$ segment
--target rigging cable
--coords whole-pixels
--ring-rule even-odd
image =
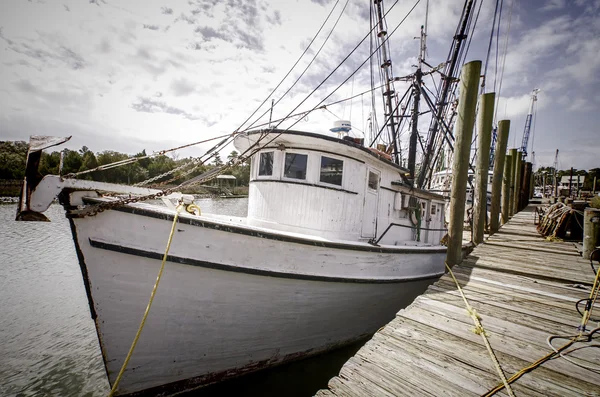
[[[214,169],[183,183],[176,187],[177,189],[182,187],[204,182],[223,172],[237,162],[243,161],[248,157],[253,155],[261,149],[260,143],[269,133],[264,131],[259,138],[242,153],[239,156],[235,161],[231,161],[219,168]],[[371,33],[370,31],[354,48],[315,89],[314,89],[285,117],[282,120],[288,119],[291,113],[294,112],[328,80],[345,62],[359,47]],[[308,114],[319,108],[321,104],[334,94],[338,90],[355,74],[356,74],[373,55],[372,52],[368,58],[363,61],[342,83],[310,110],[304,113]],[[404,17],[396,26],[393,30],[376,49],[377,52],[397,30],[417,6],[420,0],[417,0],[413,6]],[[284,132],[296,125],[300,121],[298,120],[284,130],[278,133],[271,139],[263,145],[263,147],[269,144],[279,137]],[[396,0],[390,9],[385,14],[389,13],[400,0]],[[280,121],[273,129],[276,129],[284,121]]]
[[[496,29],[496,22],[499,8],[500,0],[496,0],[495,10],[494,13],[492,27],[490,33],[488,48],[485,62],[483,76],[481,86],[481,93],[485,93],[485,85],[487,77],[487,73],[488,65],[492,47],[494,34]],[[483,1],[480,2],[483,4]],[[481,10],[481,4],[480,7]]]
[[[355,52],[368,36],[365,36],[354,48],[334,69],[321,83],[308,94],[306,98],[299,103],[291,112],[295,111],[331,77],[350,57]],[[368,58],[364,61],[341,83],[330,93],[308,112],[309,113],[315,110],[325,101],[330,97],[355,75],[374,54],[370,54]],[[417,0],[413,6],[408,12],[403,19],[399,22],[391,33],[387,35],[382,44],[379,45],[376,49],[377,52],[389,39],[397,30],[413,11],[421,0]],[[385,14],[389,13],[393,7],[397,4],[399,0],[397,0]],[[289,127],[286,130],[291,128],[299,122],[297,120]],[[269,143],[281,135],[282,131],[273,138]],[[282,123],[280,122],[275,128]]]
[[[496,98],[497,104],[495,107],[494,116],[494,120],[497,120],[497,113],[501,91],[506,59],[507,55],[507,50],[509,38],[513,8],[515,0],[512,0],[510,5],[508,22],[504,45],[503,54],[502,66],[500,74],[499,82],[499,86]],[[513,147],[515,141],[516,133],[513,137]]]
[[[303,52],[291,68],[271,92],[255,110],[235,131],[239,131],[258,111],[284,82],[301,60],[308,51],[322,30],[333,13],[334,9],[338,6],[339,0],[336,0],[336,2],[325,20],[322,24],[317,32]]]
[[[496,38],[495,62],[494,81],[494,92],[496,92],[497,79],[498,69],[499,45],[500,39],[500,30],[501,26],[502,14],[504,0],[500,0],[500,7],[498,19]]]
[[[337,26],[350,0],[347,0],[344,6],[332,28],[322,44],[309,63],[305,68],[300,75],[294,82],[283,94],[275,103],[273,106],[277,105],[296,85],[317,58],[323,48],[328,41],[331,35]],[[252,128],[269,110],[267,110],[252,123],[248,128]]]

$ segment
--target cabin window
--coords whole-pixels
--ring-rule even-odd
[[[308,156],[304,154],[292,153],[286,153],[285,158],[284,177],[288,178],[299,179],[306,179],[307,161]]]
[[[340,160],[323,156],[321,158],[320,181],[321,182],[332,184],[340,186],[342,185],[343,164],[343,160]]]
[[[379,182],[379,175],[373,172],[369,171],[368,182],[368,188],[370,189],[377,190]]]
[[[436,204],[432,204],[431,207],[430,215],[431,213],[431,215],[435,215],[437,211],[437,206]]]
[[[273,173],[273,160],[274,152],[265,152],[260,154],[259,168],[258,175],[261,176],[271,176]]]

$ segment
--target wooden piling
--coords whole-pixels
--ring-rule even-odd
[[[584,210],[583,241],[583,251],[582,255],[584,259],[590,259],[590,255],[596,246],[600,245],[600,209],[592,208],[591,207]]]
[[[497,139],[495,151],[493,173],[490,215],[490,234],[497,232],[499,228],[499,219],[501,204],[501,197],[503,193],[503,177],[506,173],[505,166],[506,149],[508,140],[510,125],[510,120],[501,120],[498,125]]]
[[[523,166],[521,187],[520,192],[519,204],[518,209],[519,211],[524,208],[529,204],[530,192],[531,183],[532,175],[532,163],[528,162],[523,162],[522,166]]]
[[[463,234],[466,196],[470,148],[475,116],[479,80],[481,68],[481,61],[473,61],[464,65],[461,72],[460,85],[460,96],[458,106],[458,116],[455,126],[456,132],[452,172],[453,176],[451,191],[450,210],[448,237],[447,262],[450,266],[460,263],[462,259],[462,238]]]
[[[517,163],[517,156],[518,152],[517,149],[510,149],[509,152],[512,161],[510,179],[509,205],[509,217],[513,216],[515,212],[514,210],[515,186],[515,179]]]
[[[510,205],[512,173],[512,167],[513,163],[511,155],[506,155],[504,167],[504,173],[502,177],[502,195],[501,218],[501,224],[503,225],[508,222],[509,218],[510,210]]]
[[[519,202],[521,182],[522,164],[522,152],[518,150],[514,160],[513,158],[514,163],[513,180],[514,187],[513,192],[513,204],[512,213],[515,214],[519,211]]]
[[[487,192],[489,168],[489,161],[493,118],[495,97],[495,93],[485,93],[480,96],[479,103],[479,111],[477,123],[477,129],[478,133],[477,140],[477,153],[475,182],[473,224],[473,242],[477,245],[483,243],[487,208]]]

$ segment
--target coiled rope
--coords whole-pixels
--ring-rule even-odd
[[[147,306],[144,314],[128,353],[110,392],[109,391],[108,397],[113,397],[117,389],[121,379],[133,353],[145,324],[151,307],[157,290],[158,285],[161,279],[170,248],[180,211],[183,207],[183,203],[180,203],[177,207],[175,213],[165,252],[163,256],[162,263]]]

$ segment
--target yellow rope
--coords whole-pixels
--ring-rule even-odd
[[[485,345],[488,351],[497,371],[503,383],[504,387],[505,386],[510,397],[515,397],[514,393],[494,352],[490,344],[485,331],[479,317],[474,308],[469,303],[458,281],[446,261],[445,265],[448,271],[455,283],[470,316],[473,319],[475,326],[474,332],[482,336]]]
[[[524,374],[529,372],[543,364],[545,362],[561,354],[561,352],[568,348],[581,338],[591,315],[593,304],[588,309],[588,305],[586,305],[586,309],[582,317],[579,334],[571,339],[571,340],[561,347],[543,357],[526,367],[520,370],[508,379],[509,384],[520,378]],[[596,274],[595,280],[589,296],[590,302],[594,302],[597,298],[600,291],[600,269]],[[500,384],[482,396],[483,397],[489,397],[506,387],[506,383],[504,384]]]
[[[108,396],[112,397],[116,391],[120,381],[129,362],[146,322],[146,320],[153,302],[158,285],[162,276],[166,261],[173,237],[180,210],[184,206],[181,204],[177,207],[168,241],[159,272],[155,283],[147,306],[141,322],[138,329],[125,360]]]

